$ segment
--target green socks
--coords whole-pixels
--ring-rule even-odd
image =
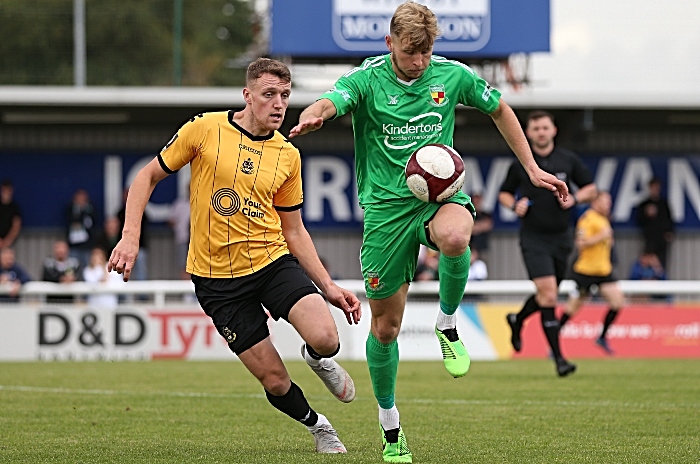
[[[440,307],[443,313],[449,315],[454,314],[463,298],[469,271],[471,252],[469,246],[465,253],[456,257],[451,257],[441,254],[439,260],[439,289]]]
[[[382,344],[370,331],[366,343],[366,356],[374,393],[380,407],[384,409],[391,409],[394,405],[394,397],[399,358],[398,342],[395,340],[388,344]]]

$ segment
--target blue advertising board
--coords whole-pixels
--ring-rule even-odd
[[[154,154],[126,155],[97,153],[89,154],[16,154],[0,153],[1,179],[10,178],[15,185],[15,201],[22,207],[24,227],[63,227],[65,210],[75,190],[79,188],[86,188],[102,219],[106,215],[115,214],[121,206],[123,187],[129,185],[140,168],[153,159]],[[700,229],[700,155],[665,155],[661,153],[653,156],[588,155],[581,158],[590,169],[598,187],[611,193],[613,198],[612,221],[615,228],[634,228],[635,206],[645,198],[647,182],[653,175],[660,178],[675,221],[679,229]],[[363,212],[358,206],[352,155],[342,155],[313,155],[303,157],[303,176],[305,200],[302,212],[305,223],[310,230],[361,230]],[[498,191],[515,156],[465,156],[465,193],[482,192],[482,208],[493,213],[496,229],[517,228],[517,217],[509,210],[497,204]],[[190,171],[185,167],[176,174],[169,176],[157,185],[147,209],[151,221],[157,223],[166,221],[172,204],[179,195],[186,195]]]
[[[366,56],[386,53],[387,49],[384,40],[389,31],[389,23],[396,8],[404,0],[305,0],[287,1],[277,0],[272,2],[270,53],[276,55],[319,57]],[[458,57],[501,57],[520,52],[550,51],[550,0],[419,0],[435,12],[442,32],[434,47],[434,54]]]

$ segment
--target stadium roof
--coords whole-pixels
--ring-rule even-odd
[[[0,105],[5,106],[146,106],[189,106],[244,105],[242,88],[164,87],[75,87],[0,86]],[[638,92],[625,92],[618,89],[593,93],[560,93],[537,89],[518,92],[504,92],[504,98],[512,107],[579,108],[629,109],[697,109],[700,105],[700,93],[689,94],[665,93],[662,87],[660,91]],[[317,99],[323,91],[295,89],[292,93],[290,107],[301,108],[307,106]]]

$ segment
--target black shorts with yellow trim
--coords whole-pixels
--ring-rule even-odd
[[[227,341],[231,350],[238,355],[268,337],[270,333],[267,325],[268,315],[275,320],[281,318],[288,321],[288,316],[291,309],[300,299],[309,294],[319,294],[318,290],[294,256],[287,254],[255,273],[237,278],[210,278],[192,275],[196,296],[203,310],[211,319],[217,330]]]

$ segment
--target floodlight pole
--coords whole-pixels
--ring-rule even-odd
[[[174,16],[173,39],[173,86],[180,86],[182,78],[182,33],[183,11],[183,0],[174,0]]]
[[[73,22],[74,50],[74,85],[77,87],[84,87],[86,84],[86,51],[85,0],[74,0],[73,5],[73,11],[74,15]]]

